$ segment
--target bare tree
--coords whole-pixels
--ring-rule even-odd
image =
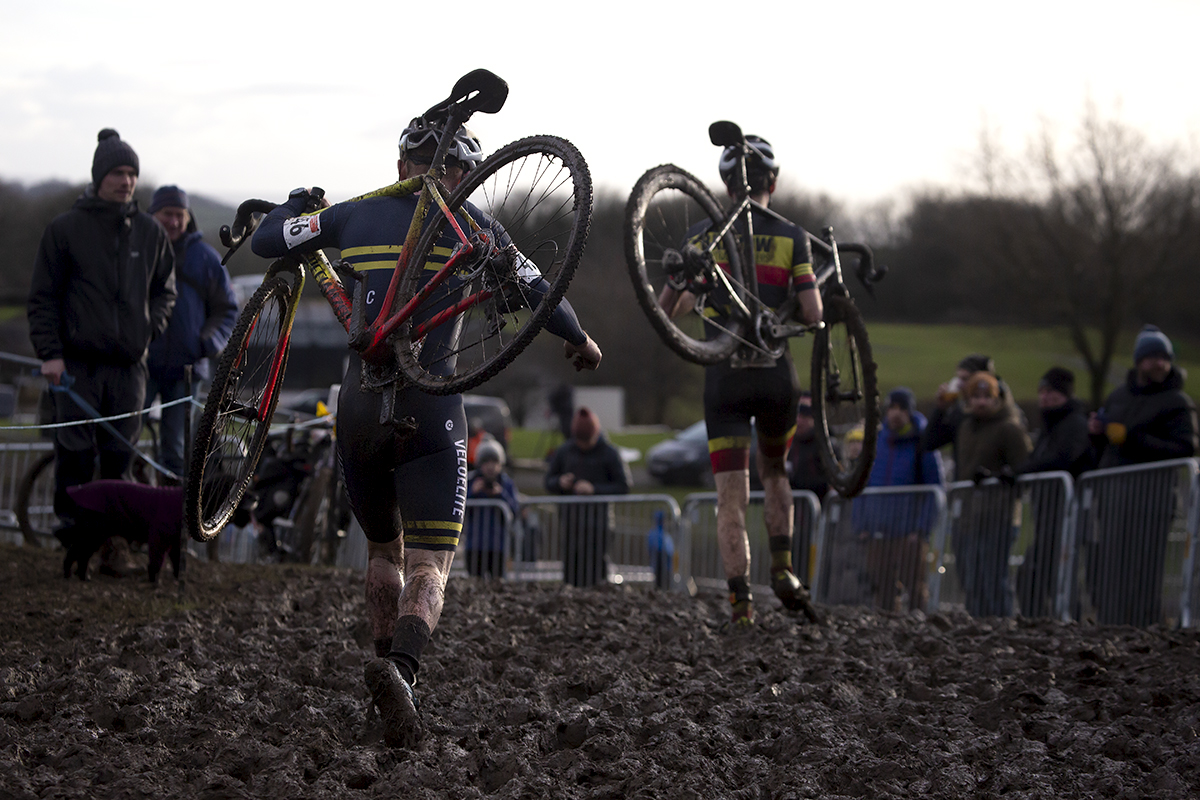
[[[1012,171],[1026,176],[1006,190],[997,179],[996,150],[983,147],[980,158],[995,206],[992,218],[996,265],[1010,278],[1013,289],[1029,299],[1032,308],[1048,310],[1069,329],[1072,342],[1088,368],[1092,404],[1100,403],[1120,332],[1148,307],[1147,299],[1158,295],[1156,288],[1180,270],[1183,247],[1197,232],[1195,173],[1185,174],[1177,167],[1171,151],[1152,147],[1140,133],[1117,118],[1103,118],[1092,102],[1087,104],[1075,142],[1063,153],[1048,126],[1031,152],[1024,170]]]

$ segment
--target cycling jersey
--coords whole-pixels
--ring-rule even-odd
[[[800,385],[788,350],[772,367],[735,368],[726,363],[710,366],[705,369],[704,407],[710,457],[714,473],[743,470],[748,467],[753,417],[761,451],[768,458],[784,458],[794,433]],[[799,227],[753,208],[756,269],[759,299],[770,308],[778,309],[788,297],[790,284],[796,292],[816,289],[808,235]],[[703,311],[716,325],[706,325],[708,338],[719,336],[727,318],[719,309],[725,307],[724,290],[717,288]],[[712,241],[711,221],[704,221],[689,230],[688,241],[704,247]],[[719,242],[712,254],[722,269],[728,270],[728,256]]]
[[[752,221],[754,230],[756,270],[759,300],[775,311],[788,297],[790,284],[798,292],[815,288],[811,249],[807,235],[802,228],[756,209],[752,209]],[[720,309],[727,305],[724,290],[714,289],[711,301],[704,309],[705,316],[722,326],[727,319]],[[688,233],[688,241],[702,247],[707,247],[713,240],[712,221],[706,220],[692,227]],[[718,242],[713,251],[714,258],[720,267],[728,272],[728,257],[722,243]],[[713,325],[707,325],[707,337],[711,339],[721,334],[720,329]],[[734,230],[744,230],[745,226],[739,221]]]

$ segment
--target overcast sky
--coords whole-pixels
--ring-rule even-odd
[[[1200,140],[1200,107],[1195,39],[1200,28],[1200,3],[1177,0],[1066,2],[717,2],[465,0],[434,4],[348,0],[329,3],[146,3],[0,0],[4,29],[0,60],[0,178],[31,184],[47,179],[87,180],[98,129],[114,126],[140,155],[143,182],[170,183],[232,203],[251,196],[280,200],[297,185],[322,185],[335,201],[394,181],[397,135],[409,118],[445,96],[457,77],[475,67],[487,67],[508,81],[511,95],[503,111],[472,120],[487,152],[519,136],[549,132],[572,140],[584,152],[597,185],[625,194],[644,170],[669,160],[715,182],[717,151],[706,139],[710,121],[729,118],[773,141],[784,169],[780,184],[824,192],[853,204],[901,197],[912,188],[961,184],[985,123],[1017,151],[1045,119],[1068,135],[1077,125],[1088,98],[1158,142],[1178,144],[1194,160]]]

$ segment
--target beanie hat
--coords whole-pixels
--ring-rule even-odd
[[[972,354],[963,358],[959,363],[957,368],[968,371],[972,373],[981,372],[986,372],[995,373],[995,368],[994,363],[991,357],[983,354]]]
[[[106,175],[115,168],[122,166],[131,166],[134,170],[135,175],[139,174],[139,160],[136,153],[130,145],[122,140],[116,130],[107,128],[100,131],[98,135],[98,144],[94,154],[91,172],[94,186],[98,187]]]
[[[864,442],[864,427],[856,425],[845,434],[845,442],[849,443],[852,442]]]
[[[161,186],[154,192],[148,212],[152,214],[166,207],[173,207],[185,209],[189,209],[188,197],[185,191],[174,185]]]
[[[1156,355],[1161,355],[1172,361],[1174,356],[1172,344],[1169,338],[1153,325],[1146,325],[1138,335],[1134,346],[1134,361],[1135,365],[1144,358]]]
[[[1057,366],[1049,369],[1040,379],[1039,388],[1046,388],[1060,393],[1069,398],[1073,395],[1074,385],[1074,374],[1070,370]]]
[[[967,381],[965,387],[966,396],[969,398],[977,395],[981,389],[986,389],[987,395],[992,398],[997,398],[999,395],[999,386],[998,381],[995,376],[985,371],[979,371],[970,376]]]
[[[493,439],[486,439],[480,442],[475,451],[475,463],[477,466],[489,461],[496,461],[503,467],[506,462],[504,451],[497,440]]]
[[[897,387],[889,393],[887,401],[887,407],[896,406],[907,413],[912,414],[916,406],[916,400],[915,395],[912,390],[906,387]]]
[[[581,441],[590,441],[600,432],[600,423],[598,417],[588,407],[580,407],[576,413],[571,425],[571,434],[573,439]]]

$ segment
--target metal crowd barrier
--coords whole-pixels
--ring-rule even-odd
[[[1081,475],[1075,486],[1079,500],[1074,533],[1065,556],[1072,569],[1063,591],[1068,591],[1070,617],[1105,624],[1191,626],[1196,618],[1195,572],[1197,523],[1197,460],[1190,458],[1093,471]]]
[[[948,517],[946,543],[940,563],[941,591],[937,607],[961,606],[974,616],[1011,616],[1018,613],[1028,617],[1062,616],[1066,603],[1061,582],[1065,573],[1062,557],[1069,545],[1074,494],[1071,476],[1066,471],[1021,475],[1014,483],[990,479],[981,483],[957,482],[947,486]]]
[[[689,586],[709,591],[726,592],[728,588],[717,539],[716,492],[690,494],[685,498],[679,563],[683,581],[692,580]],[[816,531],[821,512],[820,500],[811,490],[792,491],[794,506],[793,544],[793,570],[810,584],[814,581],[813,571],[818,563]],[[751,491],[746,518],[746,525],[750,546],[750,583],[753,592],[769,594],[771,561],[768,538],[763,520],[763,490]]]
[[[651,584],[667,589],[681,588],[685,578],[677,564],[680,510],[675,498],[664,494],[631,494],[625,495],[569,496],[534,496],[522,498],[522,537],[511,537],[512,578],[519,580],[561,580],[577,586],[589,586],[601,582]]]
[[[946,533],[947,501],[942,488],[936,484],[888,487],[868,487],[858,497],[847,499],[832,495],[827,497],[821,520],[816,559],[819,566],[811,583],[811,590],[818,603],[865,605],[892,611],[927,610],[938,607]]]
[[[565,581],[584,586],[602,582],[655,584],[662,588],[681,588],[684,581],[678,569],[674,545],[679,539],[679,506],[671,495],[643,495],[522,497],[521,514],[515,517],[504,501],[484,498],[468,499],[463,531],[450,575],[457,577],[468,577],[473,557],[480,565],[480,573],[498,562],[486,556],[473,556],[469,544],[503,542],[499,569],[490,574],[507,579],[527,581]],[[365,570],[367,562],[366,538],[355,520],[337,555],[337,565]],[[469,526],[481,526],[477,540]],[[496,552],[483,546],[474,552]]]

